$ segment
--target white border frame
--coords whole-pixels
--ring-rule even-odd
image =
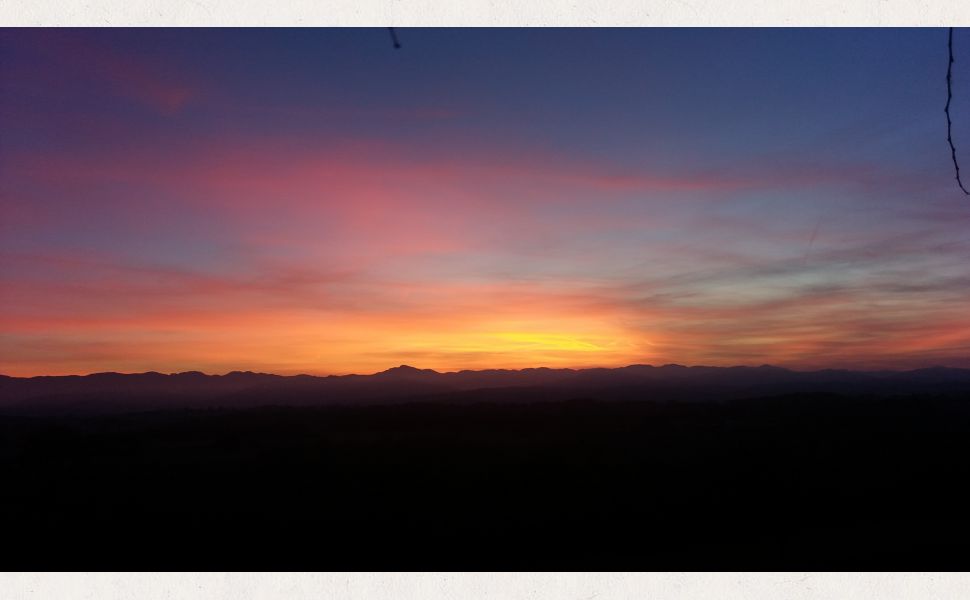
[[[11,573],[0,574],[0,596],[5,600],[323,600],[454,600],[477,599],[500,600],[721,600],[820,600],[824,599],[907,600],[926,597],[935,600],[965,600],[970,589],[970,575],[947,573],[409,573]]]
[[[618,599],[717,600],[911,599],[962,600],[970,596],[970,574],[938,573],[410,573],[0,573],[0,597],[4,600],[164,600],[297,600],[318,598],[420,600],[480,598],[500,600],[613,600]],[[231,0],[0,0],[0,27],[41,26],[403,26],[970,26],[970,2],[939,0],[559,0],[295,0],[283,1]]]
[[[970,2],[959,0],[1,0],[0,5],[0,26],[310,26],[717,26],[970,26]]]

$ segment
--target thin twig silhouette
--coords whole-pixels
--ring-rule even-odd
[[[401,45],[397,37],[394,27],[388,27],[392,42],[395,49],[400,49]]]
[[[957,159],[955,146],[953,145],[951,130],[952,124],[949,110],[952,97],[952,65],[954,61],[953,54],[953,30],[952,26],[949,30],[948,44],[949,56],[948,66],[946,79],[947,83],[947,100],[945,110],[947,121],[947,140],[949,144],[956,175],[956,179],[960,188],[966,195],[970,194],[964,186],[961,179],[960,172],[960,168]]]

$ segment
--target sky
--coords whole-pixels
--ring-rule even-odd
[[[397,29],[403,48],[393,49],[387,29],[1,29],[0,38],[0,373],[17,376],[185,370],[328,374],[370,373],[401,364],[440,370],[541,367],[613,367],[631,364],[776,365],[792,368],[908,369],[939,365],[970,368],[970,199],[956,187],[943,114],[947,54],[945,29]],[[970,30],[955,31],[953,139],[970,175]]]

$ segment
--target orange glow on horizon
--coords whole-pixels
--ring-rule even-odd
[[[446,30],[421,34],[444,37],[408,66],[374,50],[366,33],[347,31],[303,39],[297,32],[32,30],[5,31],[0,103],[0,374],[21,376],[102,372],[252,371],[319,374],[371,373],[402,364],[438,370],[547,367],[616,367],[642,363],[726,366],[772,364],[796,369],[970,367],[968,205],[940,172],[935,114],[918,93],[871,95],[871,89],[896,89],[900,63],[913,66],[931,32],[893,33],[911,45],[886,44],[866,59],[898,51],[905,61],[875,60],[865,70],[840,60],[812,74],[854,103],[820,102],[802,91],[807,79],[789,69],[770,69],[757,45],[691,40],[719,53],[753,52],[754,60],[706,61],[707,52],[671,52],[693,68],[655,63],[649,85],[630,81],[629,44],[682,44],[695,35],[684,31],[665,41],[624,31],[606,31],[584,60],[568,60],[563,48],[540,45],[522,62],[518,45],[453,46]],[[919,115],[889,143],[877,115]],[[756,40],[782,53],[801,52],[767,32],[722,32]],[[828,53],[833,31],[810,54],[815,61]],[[846,146],[851,130],[875,137]],[[314,43],[320,49],[319,64],[304,59]],[[913,68],[907,76],[921,82],[925,70]],[[709,68],[713,77],[682,78]],[[777,98],[763,107],[750,98]],[[481,44],[493,33],[475,32]]]

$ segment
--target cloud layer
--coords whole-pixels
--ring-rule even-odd
[[[865,33],[799,32],[799,46],[783,45],[771,31],[749,32],[741,45],[722,48],[724,32],[656,32],[660,39],[645,42],[628,30],[581,35],[581,43],[602,61],[578,62],[543,45],[555,32],[529,34],[537,53],[519,61],[524,32],[473,32],[460,49],[446,32],[413,32],[442,46],[416,50],[409,64],[372,47],[364,32],[292,31],[3,31],[0,38],[7,61],[0,73],[0,314],[0,372],[12,375],[190,369],[325,373],[371,372],[404,362],[437,369],[550,366],[615,366],[634,363],[775,364],[793,367],[907,368],[940,364],[970,367],[970,206],[953,190],[934,97],[906,91],[924,77],[919,62],[888,69],[883,53],[936,59],[933,31]],[[733,77],[683,80],[681,69],[700,56],[674,57],[687,41],[709,52],[751,53],[728,65]],[[617,50],[643,43],[670,50],[670,64],[647,68],[651,86],[631,78],[639,63]],[[762,52],[789,53],[818,87],[845,86],[817,99],[781,65],[763,65]],[[818,64],[811,51],[834,44],[852,52],[841,63]]]

